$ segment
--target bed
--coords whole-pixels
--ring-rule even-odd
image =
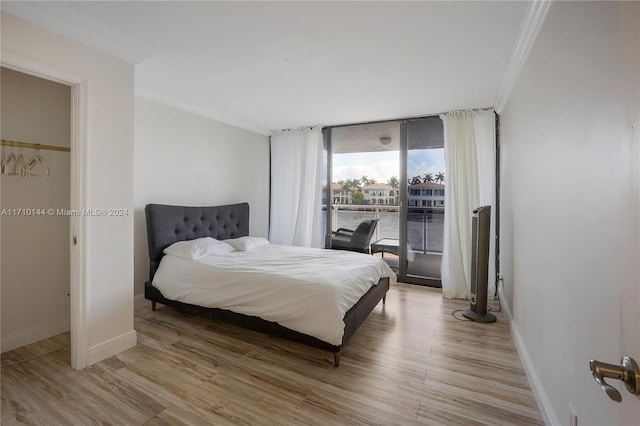
[[[232,324],[333,352],[335,367],[339,366],[341,350],[343,346],[381,300],[385,303],[390,280],[395,280],[395,274],[377,271],[376,281],[365,286],[359,274],[348,277],[346,273],[334,273],[330,280],[349,282],[353,281],[358,293],[347,290],[349,301],[338,295],[340,310],[327,309],[327,314],[316,308],[317,314],[326,314],[326,323],[337,322],[330,317],[345,312],[339,321],[340,333],[320,334],[314,330],[304,328],[306,317],[287,318],[288,322],[280,319],[281,313],[265,307],[263,311],[242,309],[247,303],[233,304],[223,303],[235,298],[227,296],[230,286],[218,282],[217,278],[208,279],[207,285],[218,286],[209,292],[213,299],[224,297],[222,301],[210,301],[201,288],[181,290],[190,277],[207,273],[211,270],[231,274],[231,269],[244,262],[248,266],[246,272],[255,282],[256,291],[270,291],[275,295],[272,299],[283,301],[285,297],[294,297],[290,287],[285,291],[269,287],[268,274],[259,268],[251,256],[267,258],[277,262],[279,270],[290,269],[293,273],[279,280],[288,283],[299,281],[298,287],[308,287],[314,290],[317,298],[332,298],[326,289],[318,290],[310,284],[317,274],[309,273],[291,263],[291,267],[287,266],[289,251],[299,251],[305,268],[313,262],[312,257],[326,257],[328,263],[323,266],[326,270],[332,270],[339,260],[346,264],[371,262],[374,269],[386,264],[371,256],[355,253],[315,249],[291,248],[264,243],[245,251],[240,250],[204,256],[193,261],[179,258],[170,250],[182,244],[214,239],[231,243],[248,240],[255,241],[249,235],[249,203],[204,207],[193,207],[150,204],[145,207],[150,263],[150,278],[145,284],[145,298],[151,301],[154,312],[158,303],[173,307],[185,312]],[[233,284],[240,292],[247,289],[247,278],[243,278],[242,284]],[[297,299],[289,303],[280,303],[286,308],[299,304]],[[329,282],[325,287],[339,287]],[[257,295],[245,294],[255,299]]]

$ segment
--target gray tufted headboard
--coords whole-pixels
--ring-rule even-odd
[[[191,240],[204,237],[211,237],[221,240],[249,235],[249,203],[239,203],[230,205],[203,207],[193,207],[153,204],[149,204],[145,207],[150,263],[150,275],[149,279],[151,282],[164,254],[162,250],[177,241]]]

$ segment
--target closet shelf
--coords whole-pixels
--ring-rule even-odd
[[[8,146],[13,147],[34,149],[38,148],[41,150],[45,150],[66,152],[70,152],[72,150],[67,147],[56,146],[52,145],[38,144],[24,142],[5,140],[1,140],[1,146]]]

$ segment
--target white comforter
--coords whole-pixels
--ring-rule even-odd
[[[381,277],[390,277],[391,282],[395,282],[396,276],[384,261],[374,256],[352,252],[283,246],[267,244],[247,250],[207,256],[192,260],[170,255],[164,256],[153,280],[153,284],[166,298],[199,306],[221,308],[275,322],[293,330],[310,335],[333,345],[340,345],[344,332],[343,316]]]

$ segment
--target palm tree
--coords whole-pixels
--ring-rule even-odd
[[[432,173],[426,173],[423,178],[423,182],[428,183],[434,182],[433,181],[433,177]]]
[[[414,176],[410,181],[409,179],[409,184],[412,185],[413,185],[417,184],[422,183],[422,178],[421,180],[420,176]]]
[[[391,186],[393,189],[397,189],[399,186],[399,181],[397,177],[395,176],[393,176],[388,180],[387,185]]]
[[[444,172],[440,172],[436,175],[435,180],[436,182],[443,183],[445,180],[445,176]]]
[[[360,184],[364,186],[370,185],[371,184],[371,180],[368,176],[364,175],[359,179]]]
[[[360,184],[359,180],[357,179],[346,179],[345,182],[348,186],[348,188],[349,190],[358,189]]]

